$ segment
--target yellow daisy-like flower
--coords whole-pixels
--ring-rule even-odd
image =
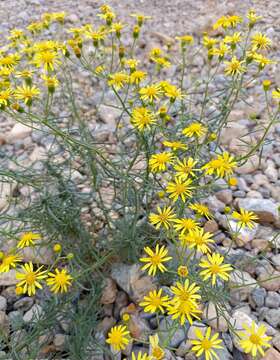
[[[1,57],[0,58],[0,66],[6,67],[11,69],[15,67],[19,62],[20,60],[20,56],[17,54],[12,54]]]
[[[209,54],[211,55],[218,56],[221,60],[228,52],[229,54],[230,48],[226,45],[224,43],[224,42],[221,42],[219,45],[219,47],[212,48],[209,50]]]
[[[229,272],[233,270],[233,269],[230,264],[223,264],[224,259],[223,255],[222,257],[219,253],[215,253],[211,254],[207,254],[207,259],[202,259],[199,265],[202,268],[206,270],[201,271],[200,274],[203,278],[204,281],[207,281],[211,276],[212,280],[213,287],[216,283],[217,277],[219,277],[225,281],[228,281],[229,277]]]
[[[252,27],[256,22],[262,18],[262,16],[257,16],[255,10],[251,9],[250,9],[247,15],[248,16],[246,16],[249,21],[249,26]]]
[[[55,293],[62,292],[60,293],[66,292],[68,291],[68,287],[72,285],[72,280],[73,280],[72,276],[69,275],[67,269],[63,268],[65,269],[59,270],[60,269],[55,269],[55,273],[48,272],[48,278],[46,281],[47,285],[49,286],[51,291]]]
[[[146,78],[147,74],[146,72],[139,70],[137,70],[133,72],[130,76],[130,81],[132,84],[136,84],[137,85],[143,80]]]
[[[124,325],[120,325],[118,326],[114,326],[110,331],[106,340],[107,343],[111,345],[113,349],[117,351],[124,350],[128,344],[129,342],[129,331],[128,331],[126,326]]]
[[[164,349],[162,349],[159,345],[159,338],[157,334],[156,334],[152,336],[149,336],[150,350],[150,354],[153,360],[161,360],[164,358],[165,354]]]
[[[259,64],[260,69],[266,68],[265,67],[265,66],[275,63],[276,63],[276,62],[266,57],[262,54],[255,53],[254,55],[253,53],[253,60],[257,63]]]
[[[179,219],[175,219],[173,220],[175,224],[174,227],[176,230],[176,231],[180,232],[181,235],[184,235],[185,233],[195,229],[199,225],[194,219],[190,218],[181,218]]]
[[[270,39],[265,35],[260,32],[256,32],[251,38],[251,40],[253,47],[253,49],[266,49],[270,47],[272,43]]]
[[[171,286],[170,289],[174,296],[172,300],[181,302],[188,301],[195,305],[201,298],[201,297],[198,293],[200,289],[200,287],[195,283],[190,284],[189,280],[187,279],[183,282],[185,283],[177,282],[176,281],[175,286]]]
[[[197,228],[189,232],[189,236],[191,241],[189,247],[191,248],[195,248],[199,251],[205,254],[206,253],[210,252],[209,244],[214,243],[214,239],[211,239],[212,234],[208,232],[204,232],[203,228]]]
[[[151,111],[144,107],[138,107],[133,109],[131,118],[131,122],[135,128],[136,127],[139,131],[143,131],[146,129],[150,129],[151,125],[157,122],[154,114]]]
[[[189,247],[191,242],[192,242],[192,239],[189,232],[184,234],[179,234],[179,239],[180,243],[183,248],[188,247]]]
[[[190,197],[192,194],[192,189],[194,189],[194,187],[190,185],[192,184],[192,180],[190,179],[183,181],[178,178],[176,178],[172,181],[168,183],[166,188],[166,192],[170,194],[169,196],[174,202],[178,200],[179,196],[184,203],[186,201],[186,197]]]
[[[37,87],[33,86],[29,86],[24,84],[25,85],[19,86],[17,87],[15,91],[15,97],[16,99],[23,100],[27,105],[31,105],[32,101],[39,96],[40,92],[40,91]]]
[[[150,291],[148,295],[144,297],[143,301],[138,304],[143,307],[144,307],[144,312],[153,313],[157,312],[158,310],[162,313],[164,313],[167,306],[169,302],[169,297],[167,296],[162,296],[162,289],[158,290],[160,291],[153,290],[155,291]]]
[[[171,163],[174,157],[174,155],[170,152],[161,152],[163,153],[153,154],[149,160],[149,165],[151,169],[152,172],[159,172],[164,171],[167,169],[167,165]]]
[[[188,146],[183,143],[179,141],[169,141],[165,140],[167,141],[163,141],[163,145],[170,148],[175,151],[179,149],[186,150]]]
[[[153,18],[151,16],[147,16],[142,14],[136,13],[132,14],[130,14],[130,16],[136,18],[137,20],[138,25],[141,26],[142,26],[143,22],[148,19],[149,19]]]
[[[160,85],[158,84],[153,84],[155,85],[150,85],[139,90],[140,98],[144,101],[152,102],[156,100],[159,100],[160,97],[163,93]]]
[[[226,43],[228,43],[232,45],[236,45],[238,43],[242,40],[242,37],[240,32],[237,32],[233,33],[230,37],[229,35],[225,37],[223,41]]]
[[[141,350],[140,353],[139,351],[137,355],[136,356],[134,352],[132,352],[132,358],[130,359],[135,360],[153,360],[152,357],[151,358],[148,354],[144,353],[142,354]]]
[[[206,34],[203,38],[203,46],[207,48],[208,49],[214,48],[213,47],[218,41],[217,39],[209,37]]]
[[[6,106],[10,103],[10,99],[11,100],[13,95],[13,91],[12,90],[8,88],[9,89],[7,89],[0,91],[0,105],[5,106]]]
[[[182,180],[186,180],[190,175],[194,177],[195,175],[195,171],[199,171],[199,169],[197,169],[196,170],[195,165],[199,162],[190,157],[187,159],[183,159],[183,161],[177,160],[177,164],[175,166],[174,164],[174,169],[176,172],[176,176]]]
[[[59,66],[61,63],[61,61],[59,61],[57,52],[49,50],[48,51],[44,51],[36,53],[34,57],[33,63],[38,67],[44,67],[42,68],[46,71],[54,71],[55,67]]]
[[[222,342],[222,340],[218,339],[219,335],[220,334],[216,333],[211,337],[211,328],[209,327],[208,326],[205,336],[202,333],[200,329],[196,328],[195,330],[195,334],[197,338],[197,340],[191,340],[192,346],[193,344],[192,351],[195,352],[196,357],[199,357],[204,354],[205,358],[205,360],[208,360],[219,359],[218,356],[215,351],[216,349],[220,349],[224,348],[220,345]]]
[[[272,97],[276,99],[280,99],[280,88],[275,89],[277,90],[272,91]]]
[[[152,213],[151,215],[150,213],[149,220],[151,223],[153,225],[157,228],[155,229],[159,229],[160,226],[164,226],[167,229],[169,229],[171,225],[171,224],[176,216],[174,213],[172,208],[170,207],[164,206],[162,210],[160,207],[157,207],[158,214]]]
[[[148,257],[147,257],[140,258],[141,263],[142,262],[148,263],[141,268],[143,270],[149,269],[148,272],[149,275],[155,276],[156,273],[158,269],[162,272],[168,271],[167,270],[167,269],[163,263],[171,260],[173,258],[169,256],[168,257],[168,249],[165,248],[165,246],[161,246],[161,247],[157,244],[154,252],[150,247],[144,247],[144,251],[150,256]]]
[[[34,245],[34,241],[37,240],[41,239],[41,236],[39,234],[31,232],[26,232],[21,236],[20,240],[17,245],[18,248],[22,248],[27,247],[33,245]]]
[[[182,132],[185,136],[189,137],[193,137],[194,136],[198,137],[198,138],[203,136],[206,132],[206,127],[200,123],[196,122],[192,123],[188,126],[184,128]]]
[[[236,211],[233,212],[232,215],[233,218],[238,221],[237,224],[242,228],[247,227],[250,229],[251,229],[256,226],[255,221],[258,220],[258,216],[251,211],[248,211],[242,208],[240,208],[240,213],[239,213]]]
[[[179,301],[176,299],[172,299],[169,304],[168,307],[168,315],[171,315],[173,320],[178,319],[180,320],[180,324],[183,325],[187,321],[192,325],[193,321],[193,317],[194,318],[198,320],[200,319],[200,315],[202,311],[198,309],[198,305],[190,301]]]
[[[193,211],[199,215],[203,216],[209,220],[212,218],[213,218],[213,216],[209,208],[204,204],[199,203],[196,203],[189,205],[189,208],[193,210]]]
[[[16,279],[20,280],[18,284],[17,282],[17,287],[22,287],[23,291],[23,294],[28,293],[29,296],[34,296],[36,293],[36,288],[42,289],[42,285],[40,284],[40,280],[47,278],[46,271],[42,271],[40,270],[44,267],[43,266],[39,267],[35,272],[32,262],[30,262],[21,266],[23,272],[16,272]]]
[[[185,35],[181,36],[177,36],[176,39],[182,41],[180,42],[184,45],[191,44],[194,42],[193,36],[189,35]]]
[[[187,266],[186,266],[180,265],[182,266],[179,266],[177,270],[177,274],[181,277],[187,277],[187,276],[189,272]]]
[[[177,99],[181,99],[183,96],[180,89],[175,86],[170,84],[170,85],[165,87],[165,96],[169,97],[171,102],[173,102]]]
[[[240,345],[244,351],[244,352],[248,354],[248,353],[252,354],[253,357],[256,357],[259,352],[262,356],[264,356],[264,352],[263,348],[268,348],[272,346],[268,343],[271,339],[271,337],[265,335],[266,329],[266,328],[262,323],[258,328],[256,325],[254,321],[253,321],[250,328],[247,324],[243,324],[243,329],[245,329],[245,331],[239,331],[238,334],[241,338],[241,340],[239,340]]]
[[[49,76],[45,74],[40,77],[44,80],[45,86],[49,88],[50,90],[54,90],[59,84],[59,82],[57,78],[55,77],[57,76]]]
[[[208,176],[209,175],[215,174],[219,177],[223,177],[232,175],[233,171],[236,166],[236,161],[235,161],[233,156],[232,156],[227,152],[223,152],[222,154],[211,160],[202,167],[202,168]]]
[[[11,268],[16,268],[17,264],[17,263],[22,261],[22,257],[16,254],[8,253],[10,254],[5,255],[1,258],[0,271],[0,273],[2,273],[10,271]]]
[[[109,86],[113,86],[116,90],[118,90],[124,87],[124,85],[128,83],[129,81],[129,75],[123,72],[116,72],[118,73],[110,74],[109,77],[108,84]]]
[[[226,61],[224,62],[226,66],[225,71],[226,75],[229,75],[234,76],[232,75],[240,74],[246,71],[246,67],[242,65],[245,61],[239,61],[236,56],[233,56],[231,60],[230,61]]]

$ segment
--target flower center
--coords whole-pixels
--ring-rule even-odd
[[[64,274],[60,274],[56,275],[56,282],[60,285],[65,285],[67,283],[67,279]]]
[[[153,255],[151,258],[151,262],[153,265],[157,265],[161,263],[161,257],[157,254]]]
[[[212,264],[211,267],[211,272],[215,274],[219,273],[220,271],[220,267],[216,264]]]
[[[161,360],[162,359],[164,355],[164,351],[159,347],[154,347],[152,350],[152,356],[156,358],[157,360]]]
[[[211,349],[212,345],[211,341],[210,341],[207,339],[203,339],[201,343],[201,347],[205,350],[207,350]]]
[[[250,337],[250,340],[253,344],[258,345],[259,345],[260,341],[260,337],[256,334],[252,334]]]
[[[176,192],[177,194],[181,194],[185,192],[186,188],[185,190],[185,185],[181,184],[177,184],[176,187]]]
[[[27,274],[25,278],[27,284],[30,285],[34,284],[35,280],[36,280],[36,276],[34,272],[31,272]]]

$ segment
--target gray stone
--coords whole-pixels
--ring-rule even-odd
[[[56,334],[54,337],[53,343],[57,351],[63,351],[67,350],[68,341],[68,337],[70,336],[63,334]]]
[[[10,330],[10,320],[9,318],[4,311],[0,311],[0,338],[2,334],[6,339],[8,337]]]
[[[23,317],[24,322],[28,323],[32,321],[32,322],[36,322],[41,316],[43,314],[43,310],[41,306],[37,304],[34,304],[29,311],[26,312]]]
[[[280,325],[280,309],[270,309],[266,312],[265,316],[265,320],[271,325],[276,328],[276,327]]]
[[[7,307],[7,299],[5,297],[1,296],[0,297],[0,311],[5,311]]]
[[[161,320],[161,321],[158,329],[162,337],[163,341],[164,342],[168,340],[168,346],[175,348],[179,347],[179,346],[186,338],[186,329],[181,326],[180,326],[174,331],[172,337],[169,336],[172,334],[172,330],[171,329],[173,325],[174,327],[174,322],[171,317],[166,317]]]
[[[280,295],[276,292],[272,291],[268,291],[268,293],[265,299],[265,306],[266,306],[270,308],[278,308],[280,305]]]
[[[257,288],[259,289],[254,289],[250,295],[250,303],[253,307],[254,308],[260,307],[264,306],[265,299],[267,291],[263,288]]]
[[[232,190],[228,189],[227,189],[219,191],[215,194],[218,199],[219,200],[223,202],[223,203],[227,205],[231,203],[233,198],[232,195]]]
[[[29,297],[23,297],[14,303],[14,306],[13,306],[15,310],[21,310],[25,312],[29,310],[33,304],[34,302],[33,298]]]

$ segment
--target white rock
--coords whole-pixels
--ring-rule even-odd
[[[229,316],[228,312],[224,310],[220,310],[220,308],[218,305],[218,313],[216,310],[215,304],[211,302],[204,308],[202,318],[207,321],[208,325],[219,332],[227,332],[228,328],[228,322]]]
[[[31,309],[24,314],[23,319],[25,323],[34,322],[39,319],[42,314],[43,314],[43,310],[41,306],[37,304],[34,304]]]
[[[30,135],[32,131],[33,130],[29,127],[20,123],[16,123],[13,127],[9,133],[7,137],[8,142],[13,143],[17,141],[18,140],[23,139]]]
[[[15,276],[16,272],[14,269],[12,269],[8,272],[2,273],[0,273],[0,286],[8,286],[17,284],[18,281]]]

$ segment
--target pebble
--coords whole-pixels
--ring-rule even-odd
[[[271,348],[267,350],[263,358],[261,359],[264,360],[280,360],[280,352],[279,352],[273,348]]]
[[[7,308],[7,301],[5,297],[1,296],[0,297],[0,311],[5,311]]]
[[[278,308],[280,305],[280,295],[276,292],[270,291],[269,290],[265,299],[265,306],[271,308]]]
[[[255,308],[264,306],[266,294],[267,294],[266,290],[263,288],[257,288],[259,289],[254,289],[251,293],[249,298],[251,306],[255,309]]]
[[[25,323],[34,322],[43,314],[43,310],[41,306],[37,304],[34,304],[29,311],[28,311],[24,314],[23,319]]]
[[[205,306],[202,317],[208,324],[212,328],[218,331],[219,332],[227,332],[228,328],[228,323],[229,315],[226,309],[219,309],[219,306],[217,306],[218,310],[218,313],[214,303],[210,302],[209,304]]]
[[[21,310],[25,312],[29,310],[33,304],[34,302],[34,301],[32,297],[23,297],[15,302],[13,306],[15,310]]]
[[[115,281],[110,278],[107,278],[105,281],[105,286],[102,291],[101,299],[100,300],[101,304],[111,304],[115,302],[117,295],[118,292],[117,287]]]
[[[265,316],[265,320],[271,325],[276,328],[276,327],[280,325],[280,309],[270,309],[266,311]]]
[[[4,311],[0,311],[0,333],[4,334],[5,338],[6,336],[7,338],[10,332],[10,320],[6,313]]]

